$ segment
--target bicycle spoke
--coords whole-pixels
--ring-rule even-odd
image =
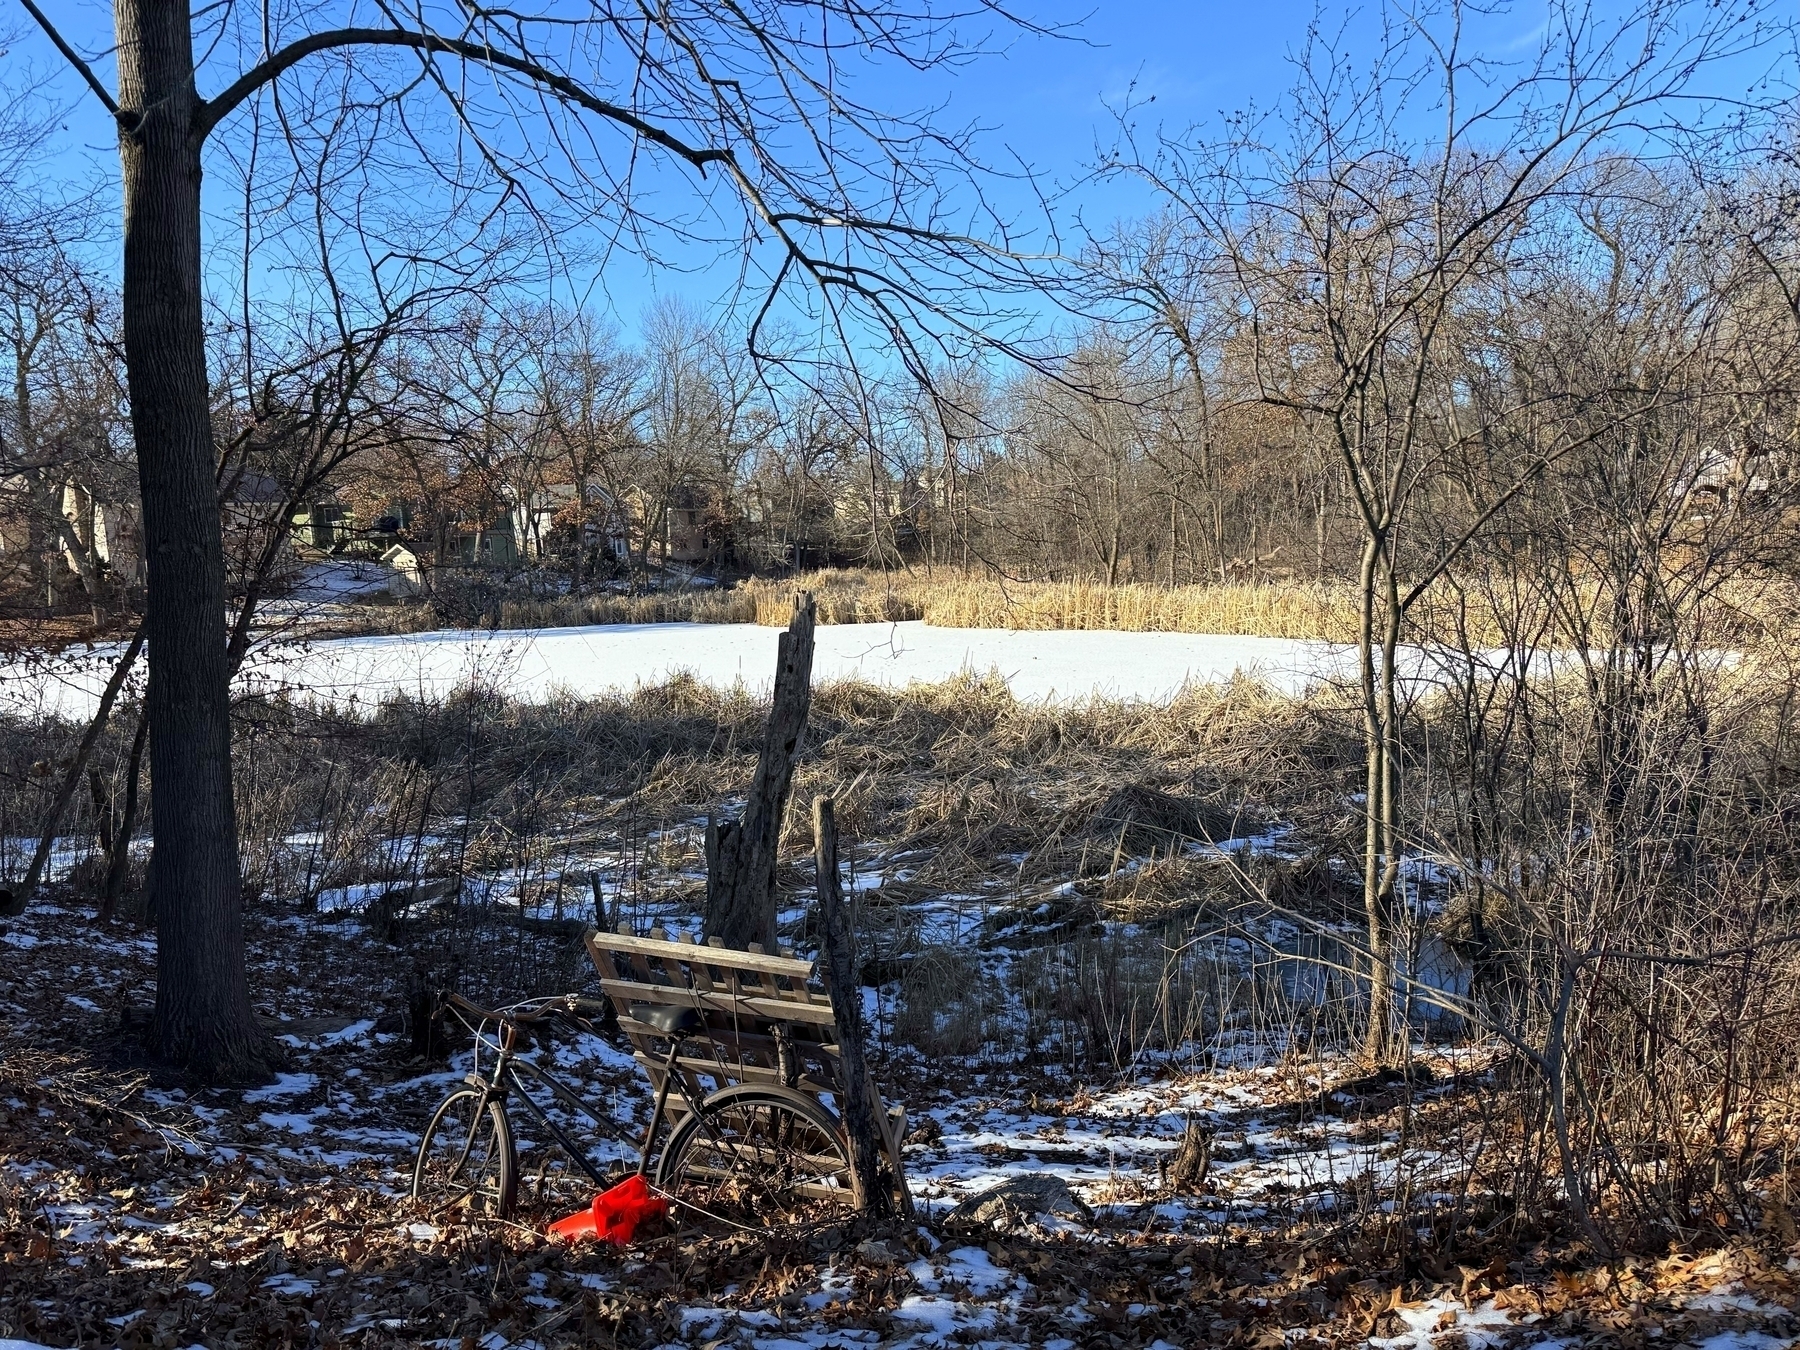
[[[754,1097],[705,1107],[669,1144],[673,1153],[659,1174],[678,1183],[677,1199],[720,1217],[735,1217],[763,1225],[796,1219],[817,1203],[837,1207],[850,1202],[848,1163],[839,1138],[786,1099]]]
[[[415,1161],[413,1195],[429,1204],[436,1214],[466,1206],[470,1212],[501,1215],[511,1206],[514,1168],[510,1141],[498,1103],[489,1102],[478,1090],[462,1089],[447,1098],[432,1120]]]

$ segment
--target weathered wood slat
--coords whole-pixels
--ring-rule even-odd
[[[716,1013],[707,1013],[708,1027],[686,1039],[710,1041],[723,1049],[728,1063],[734,1063],[740,1055],[749,1063],[772,1063],[778,1043],[773,1037],[729,1025],[727,1018]],[[794,1027],[791,1041],[796,1057],[803,1062],[835,1065],[839,1053],[838,1046],[824,1035],[828,1029],[822,1026],[803,1025]],[[639,1039],[661,1042],[666,1055],[666,1041],[654,1030],[630,1017],[628,1013],[619,1013],[620,1027],[636,1045]],[[819,1034],[822,1039],[806,1039],[808,1034]]]
[[[674,958],[684,962],[700,962],[717,969],[733,968],[739,970],[787,976],[801,982],[812,978],[815,962],[798,958],[731,950],[722,946],[665,941],[644,937],[600,933],[590,929],[585,938],[591,949]]]
[[[680,1066],[702,1076],[727,1077],[731,1080],[779,1085],[781,1081],[779,1070],[750,1064],[722,1066],[713,1060],[683,1056],[677,1061]],[[794,1084],[799,1090],[813,1095],[836,1092],[834,1083],[803,1073]],[[633,1057],[648,1069],[654,1065],[659,1070],[663,1061],[660,1057],[648,1056],[640,1052]]]
[[[737,1013],[753,1019],[768,1021],[797,1021],[826,1026],[833,1025],[835,1020],[830,1004],[799,1004],[765,997],[743,996],[735,999],[725,994],[629,980],[602,978],[602,990],[609,995],[637,1003],[691,1008],[728,1015]]]

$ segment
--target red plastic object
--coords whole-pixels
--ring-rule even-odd
[[[635,1175],[597,1195],[589,1208],[571,1215],[550,1225],[549,1233],[574,1241],[590,1235],[623,1247],[631,1241],[639,1224],[647,1219],[667,1215],[668,1201],[653,1192],[642,1176]]]

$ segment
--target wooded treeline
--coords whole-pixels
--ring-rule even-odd
[[[1716,556],[1711,569],[1786,569],[1794,487],[1799,178],[1791,147],[1778,147],[1753,169],[1716,183],[1614,155],[1584,166],[1550,197],[1517,211],[1431,319],[1429,361],[1412,360],[1423,322],[1374,287],[1426,210],[1408,191],[1441,166],[1399,160],[1382,171],[1390,194],[1318,257],[1304,182],[1222,232],[1182,205],[1093,245],[1085,306],[1097,316],[1045,370],[945,369],[928,395],[910,381],[765,379],[736,336],[677,303],[653,310],[634,341],[583,312],[516,300],[434,299],[349,332],[310,335],[274,318],[249,368],[221,350],[214,411],[231,550],[246,573],[292,517],[318,513],[324,550],[368,552],[402,541],[428,564],[491,563],[556,572],[578,590],[677,558],[713,569],[763,573],[828,564],[968,568],[1011,578],[1188,584],[1213,580],[1355,579],[1362,537],[1357,493],[1327,401],[1337,396],[1333,349],[1364,327],[1401,322],[1356,397],[1359,434],[1403,432],[1419,445],[1395,527],[1414,569],[1459,547],[1458,575],[1554,565],[1587,578],[1610,564],[1590,555],[1619,530]],[[13,611],[120,606],[142,582],[132,454],[113,299],[62,250],[40,243],[0,270],[6,385],[0,420],[8,464],[3,563]],[[1471,206],[1506,166],[1459,167]],[[478,541],[483,530],[512,535],[501,555]]]
[[[1091,180],[1151,194],[1144,217],[1037,252],[1006,228],[963,235],[950,178],[981,200],[967,139],[842,102],[809,5],[772,5],[773,19],[702,5],[665,7],[649,29],[598,11],[567,47],[560,18],[474,18],[481,41],[413,19],[314,31],[294,17],[279,49],[240,21],[119,0],[118,96],[64,47],[119,128],[127,246],[120,289],[88,269],[81,201],[4,203],[3,600],[31,620],[73,606],[145,622],[159,896],[159,1051],[213,1077],[252,1077],[268,1066],[243,983],[230,686],[260,604],[312,550],[381,556],[427,591],[454,568],[510,573],[569,589],[646,584],[680,568],[777,572],[833,562],[1104,583],[1335,580],[1356,612],[1359,671],[1347,706],[1363,749],[1342,856],[1361,921],[1362,1049],[1374,1061],[1401,1059],[1420,943],[1444,898],[1421,878],[1451,875],[1484,984],[1462,1013],[1511,1046],[1530,1072],[1534,1134],[1581,1214],[1598,1188],[1638,1186],[1621,1121],[1715,1119],[1713,1143],[1676,1140],[1688,1159],[1762,1147],[1724,1124],[1745,1097],[1784,1088],[1781,1041],[1797,887],[1788,832],[1794,673],[1783,664],[1800,486],[1800,170],[1790,98],[1776,89],[1691,117],[1698,83],[1777,37],[1752,6],[1648,4],[1605,22],[1556,4],[1539,43],[1505,66],[1459,45],[1468,10],[1454,2],[1383,25],[1356,63],[1314,33],[1276,110],[1201,133],[1146,127],[1130,107]],[[640,249],[704,234],[765,264],[763,292],[722,314],[661,306],[628,338],[580,307],[544,299],[575,259],[549,245],[589,230]],[[919,68],[955,58],[938,20],[856,0],[838,8]],[[703,188],[689,217],[629,191],[646,146]],[[201,160],[243,191],[208,243],[232,262],[201,265]],[[1075,321],[1031,346],[1005,305],[1058,306]],[[421,98],[454,130],[414,133]],[[1584,1040],[1570,1029],[1602,1007],[1616,1015]],[[252,283],[273,255],[292,285]],[[442,189],[416,212],[402,188]]]

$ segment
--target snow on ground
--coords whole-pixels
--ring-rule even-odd
[[[429,1105],[473,1066],[466,1051],[440,1067],[408,1058],[404,1036],[379,1022],[381,971],[394,952],[359,925],[253,910],[249,927],[257,986],[291,1022],[292,1061],[272,1083],[246,1091],[146,1088],[132,1103],[164,1136],[94,1118],[70,1136],[67,1104],[32,1073],[0,1090],[0,1202],[5,1269],[34,1293],[37,1320],[23,1325],[0,1277],[0,1337],[22,1331],[40,1346],[72,1345],[72,1307],[82,1307],[84,1345],[246,1342],[249,1325],[314,1324],[315,1344],[563,1345],[579,1324],[641,1346],[913,1350],[953,1346],[1368,1346],[1376,1350],[1463,1350],[1614,1345],[1606,1271],[1499,1285],[1364,1274],[1277,1235],[1373,1201],[1394,1181],[1396,1089],[1351,1087],[1348,1063],[1309,1059],[1252,1038],[1218,1048],[1211,1069],[1163,1057],[1099,1088],[1059,1064],[923,1062],[908,1054],[885,1066],[914,1123],[906,1161],[923,1223],[771,1257],[755,1234],[625,1251],[547,1245],[525,1224],[486,1237],[429,1223],[404,1200],[410,1156]],[[116,1012],[40,996],[54,972],[95,988],[141,987],[154,959],[147,939],[123,929],[95,930],[81,912],[41,902],[7,931],[30,939],[0,971],[0,1065],[8,1042],[114,1043]],[[1774,1350],[1794,1343],[1793,1276],[1717,1253],[1646,1266],[1635,1315],[1659,1345],[1707,1350]],[[1096,1211],[1091,1225],[1056,1219],[971,1236],[943,1223],[950,1203],[1013,1175],[1057,1174]],[[561,1076],[632,1138],[648,1114],[648,1092],[636,1065],[607,1039],[582,1033],[541,1048]],[[1161,1167],[1194,1119],[1211,1129],[1213,1161],[1205,1184],[1178,1195]],[[1420,1050],[1436,1077],[1413,1095],[1421,1109],[1472,1067],[1468,1051]],[[519,1120],[526,1176],[544,1156],[540,1131]],[[1427,1192],[1434,1178],[1415,1150],[1408,1184]],[[599,1152],[626,1158],[622,1141]]]
[[[393,693],[438,697],[472,682],[500,689],[516,698],[538,702],[563,693],[585,696],[627,691],[686,673],[713,687],[765,690],[772,680],[780,629],[756,625],[675,623],[496,632],[444,631],[274,646],[251,658],[240,685],[332,701],[375,702]],[[1019,698],[1030,701],[1077,701],[1095,697],[1164,702],[1184,687],[1222,682],[1242,673],[1287,693],[1355,677],[1354,649],[1325,642],[1201,634],[944,628],[910,622],[821,626],[816,632],[815,681],[860,680],[892,687],[938,682],[963,674],[998,674]],[[48,662],[0,665],[0,705],[23,714],[55,710],[71,716],[85,716],[108,674],[111,647]],[[1430,659],[1420,649],[1409,649],[1404,661],[1411,678],[1427,678]]]
[[[965,673],[998,673],[1023,700],[1065,700],[1101,696],[1164,701],[1186,685],[1223,681],[1240,672],[1260,674],[1278,686],[1296,690],[1311,682],[1350,674],[1350,650],[1323,643],[1188,634],[950,629],[913,623],[824,626],[817,630],[814,675],[819,682],[854,679],[895,687],[936,682]],[[275,686],[290,682],[325,698],[376,697],[391,690],[441,693],[469,681],[495,684],[517,697],[536,700],[564,691],[580,695],[627,690],[687,673],[714,687],[764,689],[772,679],[780,630],[756,625],[663,624],[607,626],[522,633],[447,633],[349,640],[312,647],[301,663],[279,656],[252,677]]]
[[[287,596],[263,601],[260,612],[270,615],[285,614],[305,615],[313,613],[321,606],[386,593],[390,590],[395,572],[377,562],[345,558],[332,558],[306,564],[294,579]]]

